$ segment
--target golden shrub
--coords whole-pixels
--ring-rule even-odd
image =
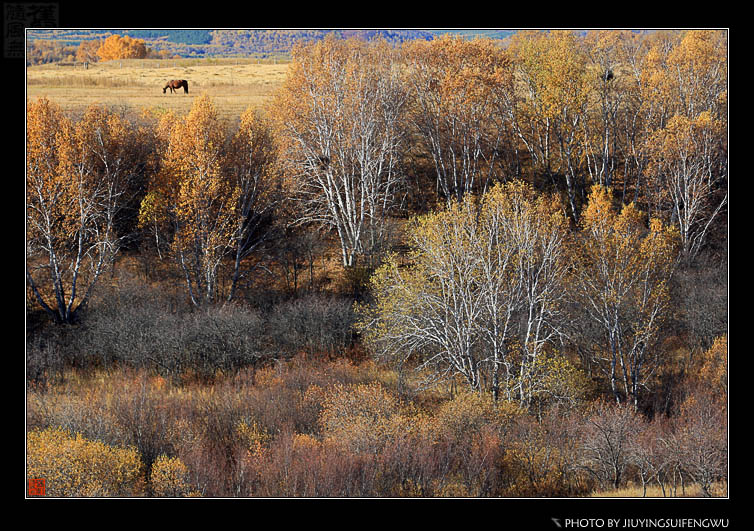
[[[153,495],[157,497],[184,497],[199,496],[199,493],[191,488],[189,477],[189,471],[186,465],[179,459],[175,457],[169,457],[163,454],[158,457],[153,464],[150,476]]]
[[[278,367],[262,367],[254,373],[254,385],[260,388],[270,388],[278,386],[283,383],[283,378]]]
[[[321,450],[322,444],[316,438],[308,434],[298,434],[298,433],[293,436],[292,445],[294,451],[308,451],[312,452]]]
[[[727,397],[728,389],[728,359],[727,334],[715,339],[714,343],[707,351],[702,354],[702,365],[699,371],[698,377],[700,382],[707,386],[718,396],[724,399]]]
[[[555,496],[564,495],[567,491],[567,478],[564,473],[563,460],[564,458],[561,451],[536,439],[532,441],[516,441],[507,449],[505,457],[505,467],[508,472],[509,485],[507,495],[512,496]]]
[[[452,476],[439,487],[437,492],[437,496],[440,497],[456,498],[469,497],[470,495],[468,488],[464,483],[462,478],[458,476]]]
[[[513,419],[523,414],[523,410],[516,403],[504,401],[495,402],[490,393],[484,394],[473,392],[461,392],[452,399],[441,406],[435,416],[438,428],[448,437],[455,439],[463,439],[468,437],[472,434],[478,433],[483,427],[487,426],[499,431],[504,431]]]
[[[35,430],[27,433],[27,477],[44,479],[46,484],[46,495],[58,497],[95,496],[101,497],[136,496],[142,495],[144,486],[143,467],[139,454],[135,448],[116,448],[98,441],[87,440],[79,433],[74,435],[60,428],[48,428],[44,430]]]
[[[271,438],[270,434],[253,421],[250,422],[242,421],[236,426],[236,432],[241,439],[250,456],[261,456],[265,449]]]
[[[376,452],[389,436],[387,432],[390,425],[389,419],[399,411],[400,402],[378,383],[351,385],[350,386],[336,385],[329,389],[323,402],[323,407],[319,420],[324,435],[330,439],[339,441],[348,446],[355,452]]]

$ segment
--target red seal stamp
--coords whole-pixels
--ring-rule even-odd
[[[28,496],[45,496],[45,479],[28,479]]]

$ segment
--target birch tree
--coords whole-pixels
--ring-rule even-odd
[[[394,257],[375,273],[371,285],[376,304],[363,310],[361,325],[367,340],[379,357],[400,364],[414,358],[428,373],[430,383],[460,376],[473,391],[491,391],[494,397],[520,401],[529,406],[550,375],[544,367],[567,372],[566,365],[547,364],[547,348],[558,339],[566,268],[565,237],[567,224],[559,204],[548,197],[537,198],[531,189],[521,183],[494,186],[478,203],[470,196],[444,210],[415,219],[409,232],[411,252],[408,266],[401,266]]]
[[[623,111],[628,77],[624,73],[619,61],[622,42],[629,38],[624,31],[608,30],[604,31],[590,31],[585,38],[585,43],[589,60],[588,65],[593,73],[591,84],[592,92],[595,96],[587,116],[589,121],[584,124],[584,136],[586,165],[592,182],[612,187],[615,173],[617,169],[619,147],[618,124]]]
[[[567,257],[565,242],[567,231],[566,219],[562,215],[562,205],[545,195],[537,197],[531,187],[516,182],[503,186],[496,186],[482,199],[478,245],[481,296],[484,302],[484,320],[481,329],[493,369],[491,373],[493,393],[496,397],[501,389],[506,389],[508,399],[515,398],[529,406],[537,388],[538,369],[545,361],[545,347],[558,342],[565,292]]]
[[[708,111],[703,111],[693,121],[682,115],[675,115],[669,121],[666,127],[653,134],[648,143],[650,158],[649,173],[658,183],[669,206],[671,218],[679,228],[683,253],[689,259],[694,257],[702,246],[711,224],[727,204],[728,194],[725,188],[727,177],[725,157],[726,151],[722,146],[725,135],[721,122],[714,119]]]
[[[583,146],[583,131],[589,91],[589,77],[586,68],[586,58],[575,35],[568,31],[556,31],[547,33],[523,32],[517,36],[511,47],[517,77],[522,93],[514,110],[512,124],[520,141],[525,145],[533,161],[554,184],[560,175],[564,180],[570,213],[574,220],[578,219],[579,210],[578,197],[583,189],[583,169],[581,165]]]
[[[669,294],[668,282],[677,260],[677,231],[656,219],[650,220],[648,228],[642,213],[632,204],[624,206],[618,213],[612,204],[612,194],[599,185],[594,184],[583,216],[579,247],[576,251],[576,295],[589,318],[598,325],[603,340],[594,349],[595,360],[609,382],[610,389],[617,403],[629,402],[638,407],[641,389],[645,389],[661,360],[657,346],[658,334],[668,309]]]
[[[231,252],[233,260],[231,284],[227,298],[228,302],[233,299],[239,283],[247,272],[241,263],[266,241],[270,225],[270,217],[278,201],[275,185],[278,181],[279,167],[276,142],[270,122],[251,107],[242,114],[239,129],[233,137],[229,151],[230,157],[228,164],[232,185],[237,190],[236,219]]]
[[[162,176],[158,181],[174,226],[173,231],[172,251],[183,272],[191,301],[196,306],[217,301],[219,294],[219,273],[222,262],[233,247],[238,219],[236,209],[239,199],[239,190],[235,187],[227,172],[226,127],[220,120],[214,105],[205,94],[195,101],[188,115],[173,125],[161,168]]]
[[[472,192],[484,192],[494,180],[496,166],[500,160],[499,153],[508,147],[503,145],[506,129],[499,113],[501,102],[510,99],[513,85],[513,73],[510,60],[504,50],[487,39],[468,40],[454,37],[444,37],[430,41],[415,40],[405,44],[403,52],[406,65],[406,79],[411,91],[412,103],[409,109],[410,121],[426,151],[431,157],[435,171],[438,195],[448,204],[462,199],[465,194]]]
[[[546,355],[547,347],[558,344],[561,338],[561,329],[564,317],[563,311],[566,295],[567,270],[569,266],[566,244],[568,225],[560,201],[546,195],[538,195],[529,187],[520,183],[512,183],[505,187],[496,187],[483,204],[488,211],[482,215],[491,230],[486,231],[513,248],[513,270],[516,274],[515,285],[519,295],[513,299],[517,302],[518,317],[515,337],[520,351],[517,387],[518,397],[523,404],[528,406],[539,391],[538,387],[542,380],[540,370],[546,365],[555,367]],[[502,222],[500,228],[495,228],[497,219]]]
[[[650,83],[650,76],[648,72],[648,58],[649,40],[643,36],[629,32],[622,32],[616,46],[616,54],[620,67],[616,80],[623,95],[621,108],[617,113],[615,133],[620,147],[622,163],[623,183],[622,200],[629,202],[628,194],[633,190],[633,201],[637,201],[644,190],[644,170],[648,161],[645,140],[652,131],[652,127],[661,111],[657,102],[648,96],[648,87]]]
[[[101,275],[112,263],[119,249],[123,236],[117,233],[115,223],[128,197],[129,181],[134,176],[136,162],[133,155],[134,132],[123,119],[99,106],[90,106],[79,122],[74,123],[63,115],[60,107],[45,98],[29,104],[27,111],[26,229],[27,245],[26,279],[36,301],[56,322],[69,323],[75,321],[80,310],[86,306]]]
[[[407,96],[400,82],[396,51],[384,42],[369,44],[354,40],[337,40],[330,37],[313,45],[296,47],[289,75],[274,104],[273,110],[293,177],[293,198],[298,204],[298,224],[312,223],[324,226],[336,232],[340,243],[342,263],[346,268],[354,265],[357,258],[370,255],[381,247],[386,237],[386,218],[397,205],[401,177],[399,165],[404,136],[400,120]]]
[[[727,178],[727,106],[728,102],[727,49],[727,31],[692,30],[669,35],[657,39],[650,48],[644,63],[643,84],[645,105],[654,109],[653,120],[646,125],[645,146],[653,160],[653,166],[645,168],[647,184],[653,192],[650,200],[658,210],[680,222],[679,213],[680,197],[668,197],[669,189],[680,185],[688,190],[689,198],[695,205],[684,214],[701,214],[699,198],[707,195],[702,203],[711,199],[703,188],[725,187]],[[716,216],[727,201],[727,196],[722,194],[703,208],[705,220]],[[693,244],[687,245],[688,240],[684,240],[684,249],[694,254]],[[667,165],[662,168],[661,159],[666,159]],[[689,181],[690,188],[680,182]],[[669,150],[674,141],[676,146]]]
[[[234,299],[240,284],[254,264],[250,257],[266,241],[271,225],[272,212],[278,201],[279,170],[277,145],[270,121],[251,108],[241,114],[238,129],[234,132],[219,116],[214,102],[205,94],[195,100],[189,113],[182,119],[169,112],[155,126],[160,164],[159,171],[154,174],[140,208],[139,225],[154,235],[158,253],[164,247],[175,260],[184,276],[190,299],[196,306]],[[220,287],[226,273],[229,281],[226,292]]]
[[[482,381],[481,369],[479,323],[483,310],[483,297],[477,283],[479,256],[474,251],[476,236],[475,212],[473,202],[468,198],[464,202],[451,205],[449,209],[414,220],[410,233],[410,244],[414,250],[409,258],[411,266],[402,269],[395,259],[390,259],[375,274],[371,282],[372,291],[376,299],[375,307],[368,310],[362,326],[368,341],[374,347],[378,357],[400,365],[410,360],[417,360],[421,368],[428,370],[428,384],[449,379],[457,375],[463,378],[472,390],[480,390]]]

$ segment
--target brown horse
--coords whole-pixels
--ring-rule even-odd
[[[185,80],[172,80],[167,83],[163,89],[163,93],[166,93],[166,89],[170,89],[171,93],[173,93],[177,90],[182,87],[184,88],[184,93],[189,93],[188,86],[188,82]]]

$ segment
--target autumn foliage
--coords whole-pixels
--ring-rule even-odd
[[[727,335],[727,33],[701,30],[678,32],[589,31],[519,32],[504,48],[491,41],[447,38],[398,44],[329,38],[295,48],[287,79],[264,108],[249,108],[235,119],[225,119],[208,93],[190,94],[191,108],[184,116],[156,107],[140,111],[91,105],[75,115],[46,98],[28,103],[26,124],[27,478],[45,478],[51,496],[263,497],[569,497],[639,488],[641,494],[719,496],[727,491],[728,350]],[[95,51],[102,60],[146,56],[144,42],[112,35]]]
[[[86,497],[95,496],[136,496],[141,494],[144,485],[142,465],[137,451],[133,448],[115,448],[97,441],[88,440],[80,434],[72,435],[60,429],[51,428],[41,431],[32,431],[27,436],[27,473],[29,477],[46,479],[46,493],[51,496],[61,497],[78,496]]]
[[[127,35],[123,36],[117,35],[111,35],[105,39],[97,50],[97,56],[104,61],[119,59],[138,59],[146,57],[148,50],[143,40],[131,38]]]

